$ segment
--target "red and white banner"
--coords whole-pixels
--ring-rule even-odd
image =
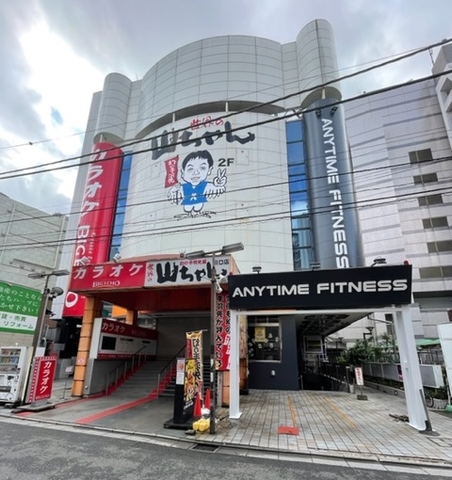
[[[216,369],[221,371],[230,370],[230,353],[231,343],[230,320],[228,293],[224,291],[216,295],[215,327],[215,351]]]
[[[57,360],[56,356],[48,356],[44,357],[35,357],[32,373],[32,376],[28,401],[30,403],[42,400],[46,400],[51,398],[54,377]]]
[[[71,290],[78,292],[124,288],[161,287],[185,286],[202,284],[207,285],[211,283],[211,259],[204,258],[190,260],[186,259],[180,259],[156,261],[127,262],[115,263],[100,263],[96,265],[74,266],[71,275]],[[215,259],[216,271],[225,276],[230,273],[230,256],[222,256]]]
[[[146,266],[146,262],[131,262],[129,263],[112,263],[74,267],[72,271],[71,280],[71,289],[75,291],[100,290],[109,289],[143,287],[145,279]]]
[[[90,264],[94,264],[108,261],[112,230],[117,198],[117,194],[122,165],[123,151],[112,144],[103,142],[94,144],[83,197],[80,216],[76,236],[73,266],[77,267],[83,263],[82,259],[87,258]],[[63,316],[83,316],[85,298],[69,290],[67,294],[63,311]],[[74,289],[71,284],[70,289]]]
[[[156,356],[158,332],[155,330],[139,327],[121,322],[104,318],[96,318],[94,322],[90,354],[90,358],[107,359],[112,359],[129,358],[136,354],[145,355],[150,358]]]
[[[165,179],[165,188],[173,186],[178,183],[178,164],[179,156],[175,156],[165,161],[166,176]]]

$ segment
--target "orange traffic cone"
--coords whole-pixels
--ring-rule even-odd
[[[201,407],[201,396],[199,392],[196,398],[194,408],[193,417],[198,418],[202,416]]]
[[[209,410],[211,409],[211,392],[209,387],[206,391],[205,396],[205,402],[204,407]]]

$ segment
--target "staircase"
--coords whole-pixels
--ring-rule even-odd
[[[150,360],[146,362],[131,376],[120,385],[117,389],[112,392],[111,396],[120,399],[124,399],[131,400],[143,398],[151,394],[157,387],[158,379],[160,371],[167,365],[168,361],[167,359],[161,359],[159,360]]]

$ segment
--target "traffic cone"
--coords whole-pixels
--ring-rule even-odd
[[[211,393],[210,388],[208,388],[205,393],[205,400],[204,407],[209,410],[211,409]]]
[[[196,398],[194,408],[193,417],[198,418],[202,416],[201,407],[201,396],[199,392]]]

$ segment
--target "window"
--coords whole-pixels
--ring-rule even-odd
[[[423,219],[423,225],[424,229],[431,229],[444,227],[448,227],[448,221],[447,217],[432,217],[434,218],[429,218]]]
[[[248,316],[248,353],[250,361],[281,361],[281,334],[279,317],[256,317]]]
[[[428,242],[427,245],[429,254],[430,253],[434,253],[447,252],[452,251],[452,240],[446,240],[448,241]]]
[[[433,159],[431,149],[422,149],[424,150],[420,150],[409,152],[409,159],[411,164],[415,164],[430,161],[434,160]]]
[[[444,278],[448,278],[452,277],[452,266],[438,266],[436,267],[425,267],[419,269],[420,277],[421,279]]]
[[[294,269],[298,270],[309,267],[310,261],[314,256],[312,241],[311,224],[309,213],[308,184],[307,179],[304,150],[303,133],[303,126],[300,120],[286,122],[287,159],[288,165],[290,202],[292,225],[293,251],[293,261]]]
[[[442,204],[443,202],[442,195],[440,194],[434,194],[436,195],[431,195],[423,197],[418,197],[419,206],[427,206],[437,204]]]
[[[422,184],[436,182],[438,181],[437,174],[435,173],[429,173],[431,174],[426,174],[415,176],[413,178],[415,184]]]

